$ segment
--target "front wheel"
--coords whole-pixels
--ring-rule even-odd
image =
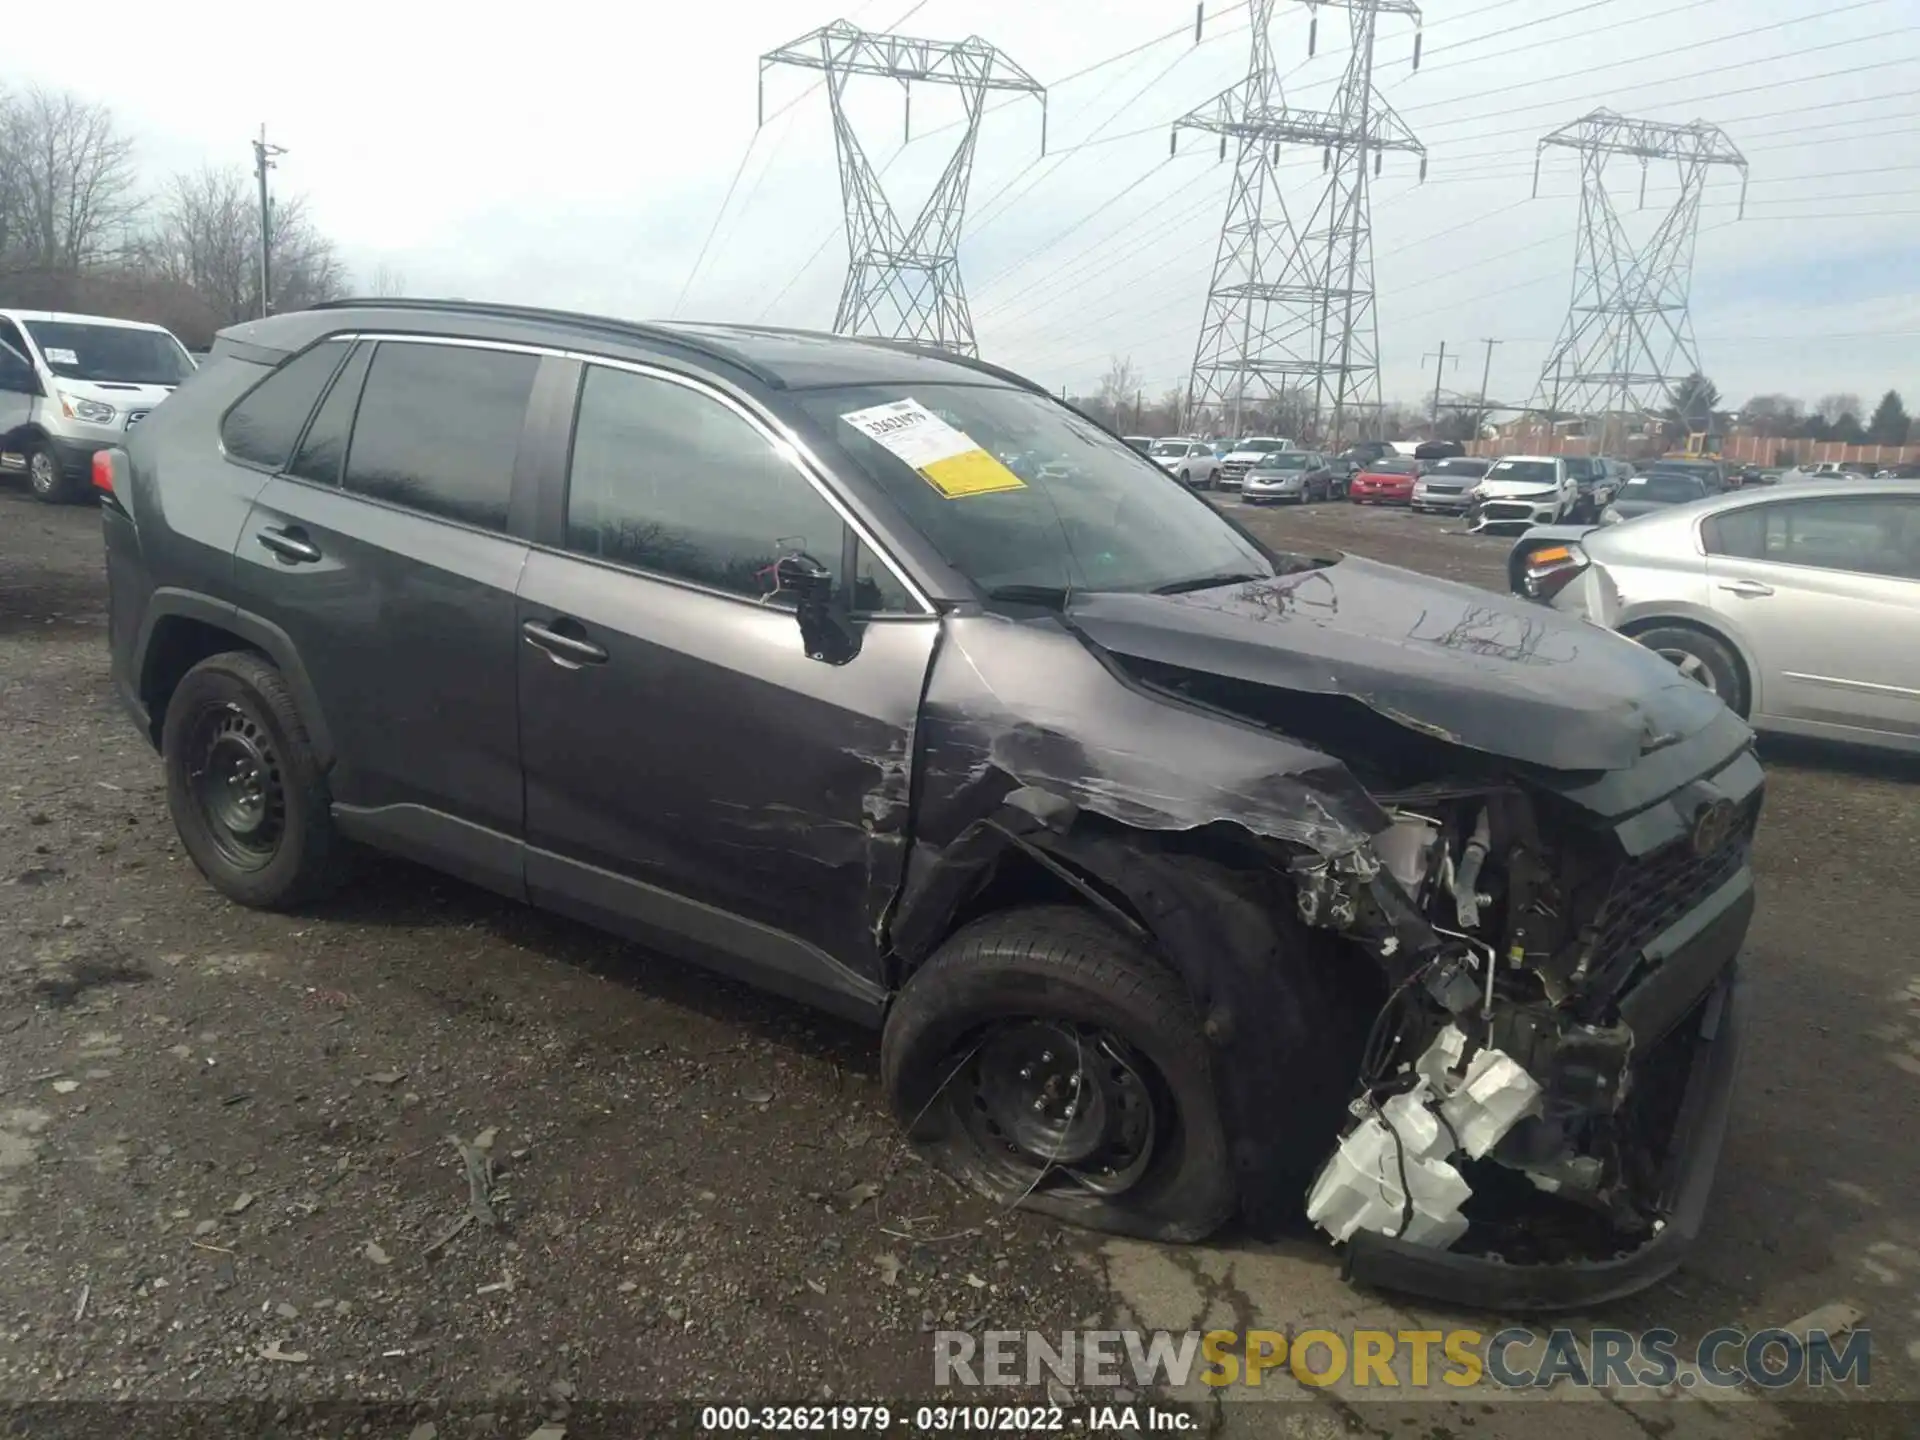
[[[68,477],[58,457],[49,445],[43,441],[30,444],[25,456],[29,488],[36,499],[46,504],[64,504],[75,500],[78,488]]]
[[[895,1113],[922,1154],[955,1178],[1005,1206],[1016,1204],[1105,1231],[1164,1241],[1198,1241],[1218,1227],[1237,1205],[1229,1153],[1210,1076],[1208,1046],[1183,983],[1134,941],[1089,912],[1068,907],[1032,907],[988,916],[958,931],[909,980],[889,1016],[882,1042],[882,1077]]]

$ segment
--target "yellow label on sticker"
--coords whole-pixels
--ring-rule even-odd
[[[919,467],[921,473],[935,489],[948,498],[956,498],[1015,490],[1025,488],[1025,483],[1000,461],[986,451],[976,448],[951,457],[926,463]]]
[[[909,465],[946,498],[960,498],[1025,489],[1025,482],[964,432],[952,426],[911,398],[841,415],[842,420]]]

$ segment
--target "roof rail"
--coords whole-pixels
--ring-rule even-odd
[[[771,388],[786,388],[783,379],[735,350],[675,328],[585,313],[484,301],[394,297],[366,297],[320,301],[307,308],[318,310],[378,309],[473,315],[565,326],[619,337],[669,345],[715,359],[748,373]]]

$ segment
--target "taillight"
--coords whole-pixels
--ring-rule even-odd
[[[115,495],[115,488],[113,474],[113,451],[109,449],[101,449],[94,453],[91,460],[91,484],[94,489],[104,495]]]
[[[1527,555],[1523,581],[1525,592],[1531,599],[1548,600],[1561,591],[1588,567],[1589,559],[1578,544],[1545,546]]]

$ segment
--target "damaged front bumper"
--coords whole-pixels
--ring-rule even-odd
[[[1343,1274],[1350,1281],[1473,1307],[1510,1310],[1553,1310],[1591,1306],[1642,1290],[1673,1272],[1681,1263],[1702,1225],[1728,1120],[1741,1034],[1738,968],[1730,965],[1689,1022],[1692,1053],[1683,1095],[1666,1150],[1665,1214],[1656,1232],[1641,1245],[1609,1258],[1526,1264],[1509,1262],[1498,1255],[1461,1253],[1402,1241],[1374,1231],[1357,1231],[1348,1244]]]

